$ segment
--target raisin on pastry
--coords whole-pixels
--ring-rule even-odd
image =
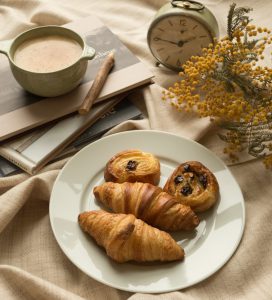
[[[160,162],[153,154],[141,151],[142,150],[131,149],[133,150],[126,150],[118,153],[111,158],[106,165],[104,172],[105,181],[118,182],[116,183],[131,182],[143,182],[150,183],[156,185],[160,182]]]
[[[188,205],[196,212],[202,212],[207,210],[211,207],[218,201],[219,195],[219,186],[215,176],[210,170],[198,161],[189,161],[180,165],[176,168],[172,174],[168,179],[163,189],[168,193],[172,195],[177,198],[181,204]]]

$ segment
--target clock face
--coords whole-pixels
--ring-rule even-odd
[[[149,35],[149,44],[151,51],[158,61],[167,66],[176,69],[180,69],[183,63],[187,61],[192,55],[202,55],[201,49],[206,47],[213,42],[213,39],[207,28],[202,25],[201,23],[189,16],[175,16],[168,16],[155,23],[150,30]]]

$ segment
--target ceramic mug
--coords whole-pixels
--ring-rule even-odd
[[[11,40],[0,41],[0,53],[4,54],[8,57],[11,70],[18,83],[26,90],[34,94],[45,97],[55,97],[66,93],[72,90],[77,86],[78,86],[84,75],[87,68],[88,60],[94,59],[95,51],[92,47],[88,46],[80,35],[69,29],[58,26],[50,25],[48,26],[43,26],[34,28],[24,32]],[[76,62],[64,68],[53,72],[39,73],[26,70],[19,67],[14,61],[14,54],[19,45],[20,45],[27,40],[40,37],[47,36],[49,35],[58,35],[75,40],[82,47],[82,54]]]

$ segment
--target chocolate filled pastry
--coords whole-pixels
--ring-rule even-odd
[[[216,178],[212,172],[206,167],[198,161],[189,161],[184,163],[177,167],[167,181],[163,189],[168,193],[172,195],[178,199],[180,203],[188,205],[196,212],[202,212],[207,210],[214,205],[217,201],[219,197],[219,187]]]
[[[169,234],[165,232],[150,226],[141,220],[135,218],[135,216],[130,214],[117,214],[109,213],[101,210],[99,211],[90,211],[79,214],[78,219],[79,224],[83,231],[86,232],[93,237],[96,242],[106,250],[107,255],[117,262],[123,263],[129,261],[145,262],[158,261],[169,261],[182,260],[184,257],[184,251]]]
[[[111,182],[107,182],[99,186],[96,186],[93,191],[96,199],[115,212],[120,213],[129,213],[153,226],[157,227],[163,230],[175,231],[180,230],[193,230],[199,223],[199,219],[189,206],[184,205],[178,202],[174,197],[163,191],[160,187],[147,183],[143,183],[139,182],[133,183],[126,182],[121,184]]]
[[[118,182],[116,183],[131,182],[145,182],[157,185],[160,180],[160,162],[153,154],[144,152],[140,150],[125,150],[114,155],[108,162],[104,171],[104,175],[105,181]]]

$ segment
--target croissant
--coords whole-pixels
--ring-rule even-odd
[[[160,162],[153,154],[141,151],[142,150],[125,150],[114,155],[107,163],[104,171],[104,175],[105,181],[118,182],[118,183],[127,182],[134,182],[138,181],[143,182],[147,182],[156,185],[160,182]]]
[[[163,191],[160,187],[155,186],[148,183],[139,183],[141,182],[132,183],[126,182],[121,184],[108,182],[96,187],[95,186],[93,191],[96,199],[101,202],[106,206],[110,208],[115,212],[120,213],[130,213],[141,219],[151,225],[164,230],[174,231],[183,229],[186,230],[190,230],[194,228],[199,224],[199,220],[196,214],[192,211],[190,207],[181,204],[172,196]]]
[[[215,176],[210,170],[198,161],[189,161],[184,163],[177,167],[167,181],[163,189],[168,193],[174,196],[183,204],[188,205],[196,212],[201,212],[205,211],[214,205],[218,201],[219,195],[219,186]]]
[[[169,261],[180,260],[184,258],[184,251],[169,234],[153,227],[138,219],[134,216],[130,214],[113,214],[101,210],[99,211],[90,211],[79,214],[78,219],[80,227],[94,238],[97,244],[105,248],[107,255],[116,261],[121,263],[129,261],[145,262],[150,261]]]

